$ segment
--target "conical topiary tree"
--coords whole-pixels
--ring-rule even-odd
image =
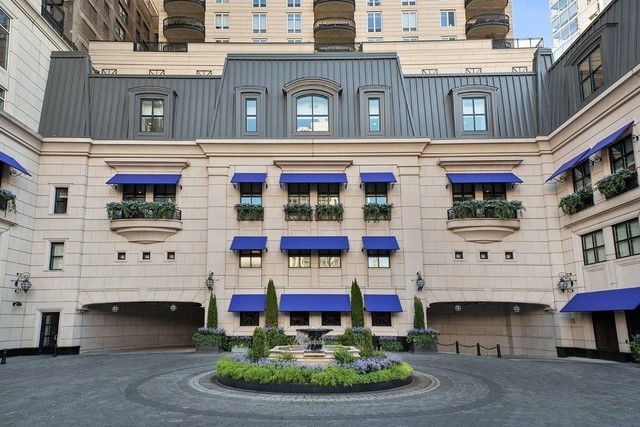
[[[272,279],[270,279],[268,283],[266,298],[265,321],[265,327],[278,328],[278,308],[277,297],[275,287]]]
[[[263,329],[259,327],[255,327],[252,339],[251,345],[249,353],[249,357],[252,361],[256,362],[261,358],[269,356],[269,349],[267,348],[267,344],[266,335]]]
[[[414,298],[414,320],[413,324],[414,328],[419,329],[425,329],[425,317],[424,308],[421,300],[416,296]]]
[[[218,328],[218,318],[217,305],[216,296],[213,294],[210,295],[209,306],[207,316],[207,328]]]
[[[351,319],[352,327],[364,327],[364,308],[361,290],[355,278],[352,283],[351,290]]]

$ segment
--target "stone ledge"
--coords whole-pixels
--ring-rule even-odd
[[[498,219],[476,218],[470,218],[468,219],[453,219],[447,221],[447,229],[460,236],[466,241],[471,242],[483,243],[500,242],[507,236],[520,229],[520,219]]]
[[[129,242],[136,243],[146,244],[162,242],[182,229],[182,221],[161,219],[156,220],[150,219],[117,219],[110,221],[110,229],[120,235],[126,238]]]

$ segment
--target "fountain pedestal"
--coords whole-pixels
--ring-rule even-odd
[[[302,341],[305,345],[304,352],[307,353],[315,353],[324,354],[324,347],[323,336],[328,333],[332,331],[332,329],[326,328],[305,328],[303,329],[295,329],[299,334],[303,335]]]

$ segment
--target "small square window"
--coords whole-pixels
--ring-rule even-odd
[[[341,326],[341,313],[339,312],[322,312],[322,326]]]
[[[488,258],[488,252],[484,252],[484,251],[479,253],[479,256],[481,260],[487,260]]]
[[[288,255],[289,263],[289,268],[311,268],[311,262],[310,260],[311,256],[310,251],[300,250],[290,250]]]
[[[240,315],[240,326],[259,326],[259,312],[241,312]]]
[[[140,104],[140,132],[153,132],[157,133],[164,132],[164,99],[141,99]]]
[[[176,253],[174,252],[167,252],[167,260],[175,260],[176,256]]]
[[[117,252],[117,260],[122,261],[126,260],[126,252]]]
[[[145,260],[149,260],[151,259],[151,255],[150,252],[142,252],[142,259]]]
[[[309,312],[290,312],[290,326],[309,326]]]
[[[455,251],[457,252],[454,252],[454,259],[459,260],[461,260],[465,257],[463,257],[463,252],[459,251]]]
[[[262,251],[258,250],[240,250],[240,268],[261,268],[262,264]]]
[[[319,268],[341,268],[341,250],[323,250],[319,252]]]
[[[368,268],[390,268],[390,250],[367,250],[368,258]]]
[[[507,252],[505,252],[505,259],[508,260],[513,260],[514,258],[514,253],[509,251]]]
[[[606,261],[606,252],[605,248],[604,235],[602,230],[599,230],[582,236],[583,256],[585,265],[588,265]]]

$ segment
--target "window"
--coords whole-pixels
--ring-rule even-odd
[[[441,36],[441,40],[449,41],[456,40],[456,36]]]
[[[261,268],[262,264],[262,252],[259,250],[241,250],[239,254],[240,256],[240,268]]]
[[[367,22],[368,32],[382,32],[382,12],[371,12],[367,14]]]
[[[369,132],[381,132],[380,113],[380,98],[374,97],[368,99],[368,114]]]
[[[265,0],[253,0],[253,7],[266,7],[267,5],[267,1]]]
[[[463,131],[487,131],[486,99],[485,98],[462,98]]]
[[[229,43],[230,41],[230,39],[226,38],[222,39],[214,39],[214,42],[217,43]]]
[[[7,68],[9,45],[10,17],[0,8],[0,67],[6,70]]]
[[[115,33],[117,34],[120,40],[124,40],[125,36],[125,34],[124,30],[121,25],[120,25],[117,21],[114,26]]]
[[[483,251],[479,253],[479,258],[482,260],[488,260],[488,252]]]
[[[624,169],[631,170],[635,169],[635,162],[632,137],[628,137],[614,144],[609,147],[609,154],[611,165],[611,169],[613,173],[618,172]]]
[[[416,4],[416,0],[402,0],[401,2],[402,6],[415,6]]]
[[[403,32],[413,32],[417,31],[417,12],[402,12],[402,20]]]
[[[123,6],[119,3],[118,4],[118,14],[120,15],[126,25],[128,22],[128,15]]]
[[[136,24],[138,24],[138,26],[141,22],[141,16],[139,12],[136,12]]]
[[[390,268],[390,250],[367,250],[368,262],[368,268]]]
[[[297,39],[287,39],[287,43],[302,43],[302,39],[301,39],[295,38]]]
[[[310,185],[302,183],[292,183],[288,185],[288,204],[310,204]]]
[[[154,202],[174,202],[175,204],[176,198],[176,184],[154,184]]]
[[[257,98],[245,98],[244,107],[245,117],[244,124],[244,132],[257,132]]]
[[[367,6],[380,6],[381,4],[381,0],[367,0]]]
[[[259,326],[259,312],[241,312],[240,315],[240,326]]]
[[[309,312],[290,312],[290,326],[309,326]]]
[[[386,327],[390,327],[392,326],[391,317],[391,313],[389,312],[372,312],[371,315],[372,322],[372,326]]]
[[[160,99],[141,99],[140,104],[140,132],[164,132],[164,100]]]
[[[240,183],[240,203],[259,206],[262,205],[262,183]]]
[[[134,200],[141,201],[146,201],[146,184],[123,184],[123,200],[126,201]]]
[[[6,94],[6,90],[4,88],[0,87],[0,111],[4,111],[4,106]],[[1,56],[1,52],[0,54]]]
[[[363,137],[372,136],[385,136],[390,127],[388,111],[390,111],[388,103],[390,89],[388,86],[376,85],[367,85],[358,87],[359,97],[361,133]]]
[[[329,132],[329,112],[328,108],[329,102],[327,97],[316,95],[297,97],[296,104],[296,130],[299,132]]]
[[[318,195],[318,204],[329,205],[334,205],[339,203],[339,184],[335,183],[317,183]]]
[[[365,184],[365,193],[366,203],[368,204],[372,203],[377,204],[387,204],[388,199],[387,197],[388,183],[377,183],[369,182]]]
[[[229,2],[229,0],[215,0],[215,3],[222,4],[228,4]]]
[[[167,253],[167,260],[175,260],[176,258],[176,253],[172,251],[168,252]]]
[[[289,268],[309,268],[311,263],[310,260],[311,256],[310,255],[310,251],[300,250],[290,250],[288,254],[289,264]]]
[[[506,187],[505,183],[482,183],[483,191],[483,200],[506,200]]]
[[[123,261],[126,260],[126,252],[117,252],[117,257],[115,258],[119,261]]]
[[[603,79],[602,62],[600,46],[598,46],[586,56],[587,57],[578,64],[579,79],[580,85],[580,92],[582,100],[586,99],[594,92],[603,85]]]
[[[506,251],[508,252],[505,252],[505,260],[513,260],[514,258],[514,253],[510,251]]]
[[[287,2],[287,6],[290,7],[301,7],[301,0],[288,0]]]
[[[252,16],[252,23],[253,33],[266,33],[267,21],[267,15],[263,13],[259,14],[255,13]]]
[[[239,86],[235,88],[235,105],[236,127],[236,133],[238,137],[246,136],[251,137],[260,137],[265,136],[265,128],[264,124],[266,115],[264,101],[266,94],[266,88],[257,86]]]
[[[613,226],[615,247],[616,251],[616,258],[621,258],[640,254],[640,221],[636,218]]]
[[[253,40],[252,38],[252,43],[267,43],[267,39],[265,38],[254,38]]]
[[[150,260],[151,258],[150,252],[142,252],[142,260]]]
[[[452,184],[452,188],[453,200],[455,202],[459,201],[474,200],[475,198],[475,185],[471,183],[461,183],[463,184],[457,183],[459,184]]]
[[[50,253],[49,266],[49,270],[63,270],[64,242],[51,242]]]
[[[585,265],[587,265],[605,261],[606,257],[603,232],[599,230],[582,236],[583,256]]]
[[[341,250],[320,250],[319,253],[319,268],[341,268]]]
[[[458,251],[454,252],[454,259],[458,260],[462,260],[464,257],[463,252],[461,251]]]
[[[455,11],[441,11],[440,13],[441,27],[454,27],[455,25]]]
[[[572,175],[574,191],[577,191],[584,188],[591,188],[591,173],[589,161],[585,161],[575,167],[572,171]]]
[[[287,15],[287,29],[288,33],[301,33],[301,14],[299,13],[290,13],[288,14]]]
[[[68,189],[69,188],[63,187],[56,187],[55,189],[54,212],[54,214],[62,214],[67,213]]]
[[[219,14],[215,14],[215,29],[229,29],[229,14],[227,13],[223,13]]]
[[[341,326],[341,313],[339,312],[322,312],[322,326]]]

